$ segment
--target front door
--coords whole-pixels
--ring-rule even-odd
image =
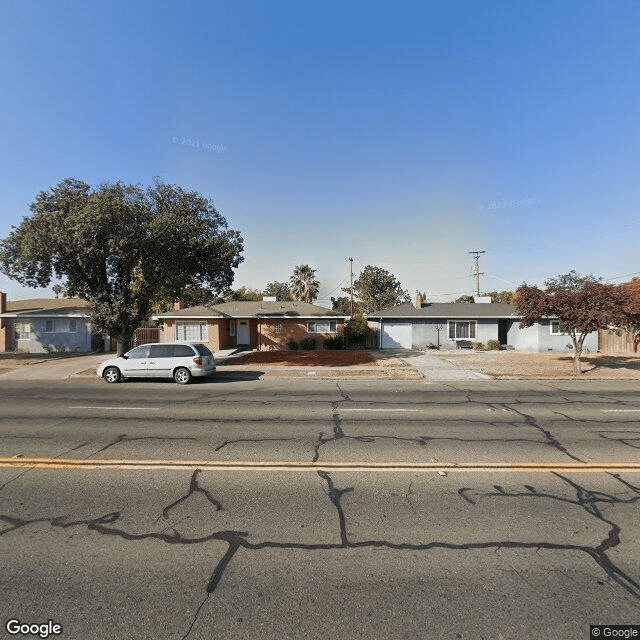
[[[250,326],[248,320],[237,320],[237,345],[250,345]]]
[[[498,339],[501,345],[506,345],[508,341],[508,332],[510,325],[510,321],[502,319],[503,320],[498,320]]]

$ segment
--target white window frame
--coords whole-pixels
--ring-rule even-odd
[[[203,342],[208,342],[208,325],[206,321],[176,321],[175,332],[175,341],[192,342],[198,343]]]
[[[560,320],[551,320],[550,323],[550,335],[562,336],[567,334],[566,330],[563,330],[562,323]],[[558,327],[557,331],[554,331],[554,326]]]
[[[276,322],[274,326],[274,334],[279,336],[282,332],[282,326],[281,322]]]
[[[48,318],[44,320],[45,327],[43,333],[77,333],[77,318]]]
[[[447,335],[449,339],[457,341],[460,340],[468,341],[477,339],[477,320],[447,320]],[[458,325],[462,325],[464,324],[469,326],[469,337],[458,337]],[[454,337],[451,336],[453,326]]]
[[[231,318],[229,328],[230,336],[236,336],[236,320]]]
[[[307,321],[307,333],[337,333],[337,329],[338,325],[337,320],[331,320],[311,320]],[[327,326],[329,330],[318,329],[318,325],[323,326],[321,327]]]
[[[31,338],[32,327],[30,322],[22,321],[23,320],[14,321],[14,336],[16,340],[30,340]]]

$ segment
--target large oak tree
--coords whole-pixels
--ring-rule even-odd
[[[118,338],[118,354],[128,349],[134,330],[150,316],[154,306],[166,304],[187,291],[226,291],[233,282],[234,270],[242,261],[243,241],[238,231],[229,229],[226,220],[215,208],[212,202],[199,194],[157,180],[148,188],[119,182],[105,183],[94,189],[87,183],[74,179],[66,179],[50,190],[42,191],[30,206],[31,213],[0,243],[0,268],[8,276],[29,287],[47,287],[55,277],[65,282],[67,296],[77,296],[90,302],[91,319],[94,330]]]

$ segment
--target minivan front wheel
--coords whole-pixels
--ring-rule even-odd
[[[191,380],[191,374],[188,369],[184,368],[179,368],[175,370],[173,377],[175,381],[180,384],[188,384]]]
[[[108,367],[103,373],[103,378],[109,383],[118,383],[121,379],[121,375],[119,369],[116,367]]]

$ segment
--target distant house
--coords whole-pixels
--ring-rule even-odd
[[[315,338],[320,349],[325,338],[335,335],[348,317],[316,305],[299,301],[287,302],[269,301],[234,301],[210,306],[200,306],[184,308],[178,303],[173,310],[152,317],[163,323],[163,341],[185,340],[205,343],[214,351],[245,345],[260,350],[272,350],[287,349],[287,343],[292,340],[298,342],[305,338]]]
[[[0,352],[13,351],[33,353],[68,351],[90,352],[92,348],[92,331],[88,312],[89,302],[79,299],[36,299],[13,301],[7,301],[6,293],[0,293]]]
[[[539,352],[568,352],[573,350],[573,345],[569,336],[563,332],[560,321],[556,318],[544,318],[527,328],[520,328],[520,319],[513,305],[480,302],[472,303],[424,303],[419,294],[413,303],[407,303],[368,314],[369,325],[379,331],[379,348],[420,348],[432,344],[442,349],[453,349],[470,346],[475,342],[486,343],[490,340],[498,340],[500,344],[517,350]],[[598,337],[596,331],[585,338],[584,349],[595,352],[598,348]]]

